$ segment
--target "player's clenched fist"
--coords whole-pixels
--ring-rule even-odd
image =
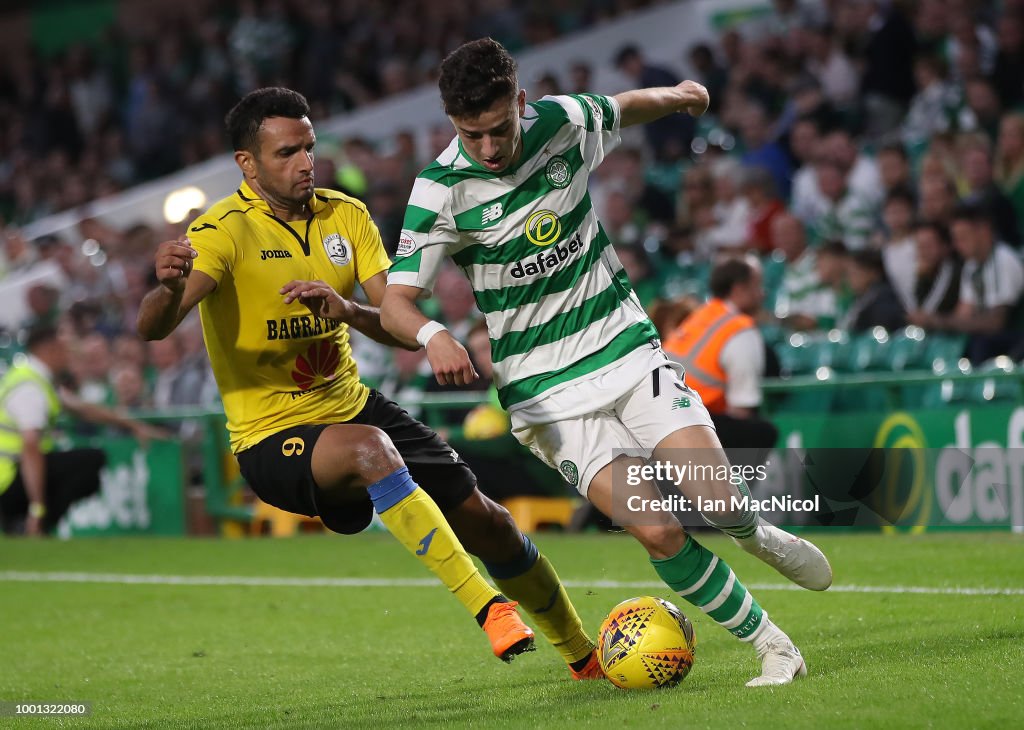
[[[155,270],[158,281],[165,287],[175,292],[184,290],[187,279],[192,269],[192,261],[199,253],[192,247],[187,237],[183,237],[175,241],[166,241],[158,245],[155,260]]]
[[[479,377],[465,348],[446,331],[442,331],[431,337],[427,345],[427,356],[437,381],[441,385],[465,385],[475,380]]]
[[[685,105],[685,109],[691,116],[698,117],[702,115],[708,108],[710,99],[707,89],[698,82],[687,80],[680,83],[677,88],[682,91],[686,98]]]

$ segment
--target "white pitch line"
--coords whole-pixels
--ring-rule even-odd
[[[0,582],[55,583],[83,583],[129,585],[234,586],[285,587],[432,587],[441,585],[434,578],[360,578],[316,577],[238,576],[135,574],[77,572],[46,572],[0,571]],[[949,595],[984,596],[1024,596],[1024,588],[951,587],[908,586],[833,585],[828,592],[852,593]],[[570,588],[632,589],[666,589],[665,585],[658,581],[619,581],[596,579],[592,580],[568,580],[563,583]],[[795,584],[755,583],[747,585],[752,591],[804,591]]]

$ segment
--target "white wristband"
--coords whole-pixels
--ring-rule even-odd
[[[441,331],[446,331],[447,329],[444,325],[436,321],[432,320],[422,326],[416,336],[416,340],[421,346],[426,347],[430,339],[436,334]]]

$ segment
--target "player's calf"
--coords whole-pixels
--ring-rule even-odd
[[[447,512],[446,517],[461,542],[469,553],[481,559],[486,564],[501,564],[510,563],[521,557],[524,551],[522,535],[507,509],[482,494],[478,489],[474,489],[470,496],[456,507]]]

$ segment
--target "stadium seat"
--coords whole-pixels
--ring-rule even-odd
[[[851,339],[850,352],[849,358],[845,364],[845,370],[856,373],[884,371],[889,369],[891,340],[887,331],[881,327],[876,327],[869,331],[859,334]]]
[[[1019,402],[1024,398],[1020,378],[997,377],[974,382],[971,392],[972,399],[977,403],[1002,402]],[[1017,373],[1017,367],[1009,357],[1001,356],[981,364],[978,368],[978,372],[1005,373]]]
[[[974,384],[958,378],[959,375],[971,372],[971,365],[964,359],[947,362],[938,357],[934,362],[933,371],[938,377],[934,384],[927,386],[922,398],[921,406],[925,408],[938,408],[954,403],[973,403],[973,396]]]
[[[909,326],[890,335],[890,343],[886,353],[887,369],[896,372],[918,369],[924,367],[930,367],[930,363],[926,362],[925,354],[927,346],[925,331],[921,327]]]
[[[780,365],[783,372],[790,375],[804,375],[813,373],[820,367],[827,364],[825,354],[829,347],[828,341],[821,337],[807,335],[803,333],[794,333],[789,339],[778,346],[776,351],[779,357]]]
[[[922,365],[935,371],[958,361],[963,355],[966,343],[966,337],[962,335],[939,333],[926,336],[925,343],[925,349]]]
[[[563,529],[568,527],[578,503],[577,499],[566,497],[551,497],[521,496],[509,498],[503,501],[503,505],[509,512],[519,528],[525,532],[533,532],[545,525],[556,525]]]
[[[852,345],[849,334],[843,330],[833,329],[827,333],[822,352],[820,364],[828,367],[838,372],[848,371]]]

